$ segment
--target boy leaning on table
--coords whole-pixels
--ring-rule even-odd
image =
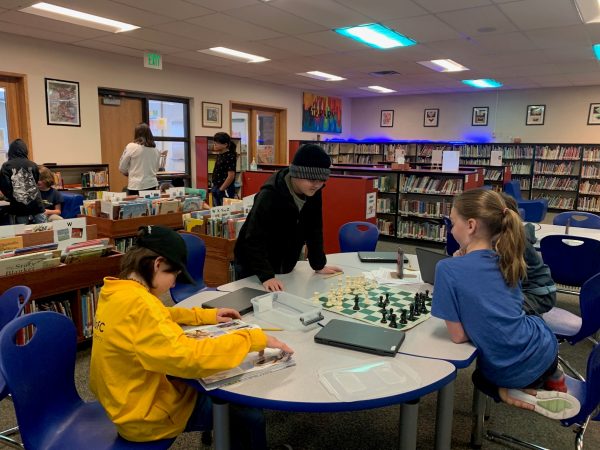
[[[326,258],[323,245],[322,190],[330,174],[331,159],[321,147],[315,144],[305,144],[298,149],[290,166],[275,173],[267,180],[256,195],[253,206],[238,236],[234,252],[237,279],[253,275],[257,275],[264,287],[270,291],[283,291],[283,283],[274,275],[292,272],[299,259],[303,246],[307,245],[309,263],[316,272],[322,274],[331,274],[342,271],[339,267],[326,265]]]

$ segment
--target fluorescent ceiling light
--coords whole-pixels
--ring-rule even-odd
[[[492,88],[499,87],[503,86],[503,84],[495,80],[491,79],[476,79],[472,80],[462,80],[463,83],[476,88]]]
[[[349,38],[360,42],[372,47],[381,49],[385,49],[415,45],[417,42],[393,30],[378,24],[364,24],[358,26],[333,29],[335,32]]]
[[[600,43],[596,43],[598,44],[594,44],[593,47],[592,46],[596,59],[600,60]]]
[[[33,14],[51,19],[58,20],[74,24],[117,33],[134,30],[140,27],[106,18],[47,3],[41,2],[20,10],[22,12]]]
[[[259,56],[235,50],[224,47],[214,47],[209,49],[197,51],[208,54],[217,54],[214,56],[218,56],[238,61],[242,60],[249,63],[256,63],[268,61],[270,59]]]
[[[450,59],[436,59],[438,60],[424,61],[419,61],[418,63],[433,70],[440,72],[456,72],[469,70],[468,68]]]
[[[575,4],[578,11],[581,19],[583,23],[596,23],[600,22],[600,0],[575,0]]]
[[[373,85],[374,86],[362,87],[359,89],[370,91],[381,93],[388,93],[397,92],[395,90],[379,86]]]
[[[311,78],[327,81],[338,81],[345,80],[345,78],[338,76],[319,71],[308,71],[310,72],[298,73],[296,74],[298,75],[305,76]]]

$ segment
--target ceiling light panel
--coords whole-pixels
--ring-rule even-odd
[[[345,80],[345,78],[338,76],[319,71],[310,71],[308,72],[299,73],[296,75],[299,75],[320,80],[327,81],[338,81]]]
[[[502,83],[492,79],[473,79],[471,80],[462,80],[463,83],[476,88],[495,88],[503,86],[503,84]]]
[[[440,72],[456,72],[469,70],[468,68],[450,59],[436,59],[438,60],[424,61],[420,61],[417,63],[434,70]]]
[[[96,29],[117,33],[134,30],[141,27],[130,24],[110,19],[47,3],[41,2],[20,10],[22,12],[32,14],[51,19],[70,23]]]
[[[270,59],[259,56],[224,47],[213,47],[208,49],[202,50],[198,50],[199,52],[213,55],[237,61],[242,61],[250,63],[256,63],[268,61]]]
[[[584,23],[596,23],[600,22],[600,1],[596,0],[575,0],[575,4],[579,13],[580,17]]]
[[[372,23],[352,27],[338,28],[334,30],[336,33],[357,41],[369,46],[380,49],[387,49],[399,47],[413,46],[417,42],[397,32],[382,25]]]
[[[380,93],[389,93],[398,92],[394,90],[380,86],[374,85],[372,86],[362,87],[359,89]]]

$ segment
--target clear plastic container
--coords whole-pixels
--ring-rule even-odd
[[[397,362],[376,360],[365,361],[358,365],[320,369],[318,373],[321,384],[340,401],[358,401],[397,394],[418,389],[422,384],[420,376],[412,369],[406,365],[402,365]]]
[[[286,330],[311,330],[317,327],[317,322],[324,319],[322,312],[322,308],[311,304],[302,298],[285,292],[273,292],[253,298],[251,301],[256,319],[270,323],[280,327]]]

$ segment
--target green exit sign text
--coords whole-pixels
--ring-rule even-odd
[[[144,67],[149,68],[155,69],[162,70],[162,58],[160,54],[151,52],[145,52],[144,55]]]

